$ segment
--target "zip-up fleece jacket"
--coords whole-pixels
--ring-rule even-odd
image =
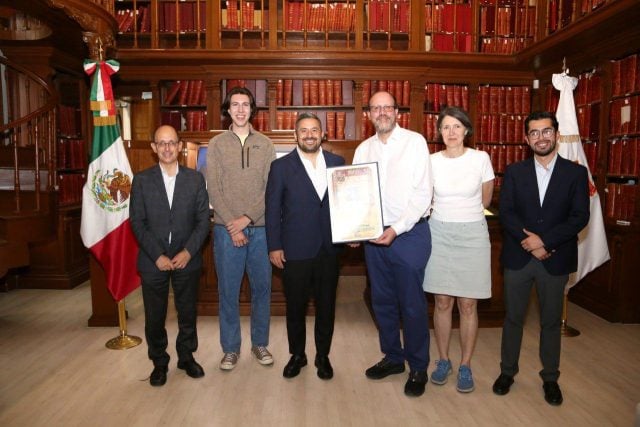
[[[243,146],[238,136],[230,130],[216,136],[209,141],[207,156],[206,178],[209,197],[210,202],[214,210],[214,223],[223,225],[236,218],[245,215],[253,221],[251,225],[264,226],[265,200],[265,190],[271,163],[276,157],[274,145],[269,138],[251,128]]]

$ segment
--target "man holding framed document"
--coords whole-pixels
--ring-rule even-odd
[[[315,364],[318,378],[327,380],[333,377],[333,369],[328,358],[332,339],[334,326],[336,291],[339,271],[338,264],[339,245],[332,244],[331,225],[327,192],[327,168],[344,165],[344,158],[323,150],[320,146],[323,138],[321,123],[317,116],[311,113],[300,114],[295,125],[295,136],[298,146],[288,154],[272,162],[266,189],[265,202],[266,233],[270,262],[278,268],[283,269],[283,282],[286,300],[286,313],[287,333],[291,357],[283,371],[284,378],[294,378],[308,362],[305,352],[306,336],[306,312],[309,296],[314,298],[316,313],[314,334],[316,347]]]
[[[370,99],[368,117],[375,126],[376,134],[361,143],[356,150],[353,161],[354,166],[377,161],[380,178],[380,191],[385,231],[379,237],[365,243],[365,259],[371,286],[372,305],[378,325],[381,350],[385,358],[364,372],[369,379],[380,379],[392,374],[405,372],[405,361],[409,363],[410,372],[404,390],[407,396],[418,396],[423,395],[427,381],[426,371],[429,361],[429,337],[427,303],[422,287],[425,269],[431,250],[430,230],[426,220],[433,196],[433,181],[428,149],[425,139],[420,134],[400,127],[396,122],[398,108],[395,98],[389,93],[384,91],[373,94]],[[400,339],[400,320],[403,326],[403,345]]]

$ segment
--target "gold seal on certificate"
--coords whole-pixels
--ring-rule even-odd
[[[327,168],[327,179],[333,243],[352,242],[376,239],[383,233],[383,225],[382,210],[377,163],[373,162],[349,166],[344,166]]]

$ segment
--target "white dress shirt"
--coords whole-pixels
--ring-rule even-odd
[[[167,196],[170,208],[171,210],[174,193],[176,178],[179,171],[179,167],[180,166],[176,165],[176,174],[173,176],[169,176],[161,165],[160,166],[162,175]],[[169,237],[169,243],[171,243],[171,231]]]
[[[552,160],[548,164],[546,167],[539,163],[534,156],[534,161],[537,181],[539,193],[540,206],[542,206],[553,170],[556,163],[557,157],[557,152]]]
[[[320,200],[322,200],[327,189],[326,162],[320,146],[318,153],[316,157],[316,162],[315,167],[311,161],[304,157],[304,152],[298,147],[296,147],[297,150],[303,165],[316,191]]]
[[[433,179],[430,159],[427,144],[423,136],[418,133],[402,128],[396,125],[385,144],[375,135],[362,142],[357,148],[354,155],[353,164],[377,162],[379,171],[384,225],[391,226],[398,235],[408,231],[422,218],[428,215],[433,195]]]

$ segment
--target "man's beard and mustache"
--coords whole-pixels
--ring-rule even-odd
[[[543,139],[545,140],[541,140],[536,143],[532,144],[532,151],[537,155],[541,156],[545,156],[551,153],[555,150],[556,146],[556,142],[555,140],[547,139]],[[546,149],[541,149],[537,148],[537,144],[541,143],[545,143],[545,141],[549,143]]]
[[[381,114],[375,119],[374,124],[377,133],[382,134],[388,133],[392,131],[395,127],[396,123],[395,117],[392,117],[385,114]]]
[[[305,138],[301,140],[300,141],[298,145],[301,150],[302,151],[306,153],[314,153],[319,151],[321,140],[318,138],[308,137],[310,138]],[[307,142],[313,142],[316,143],[312,146],[310,146],[306,145]]]

